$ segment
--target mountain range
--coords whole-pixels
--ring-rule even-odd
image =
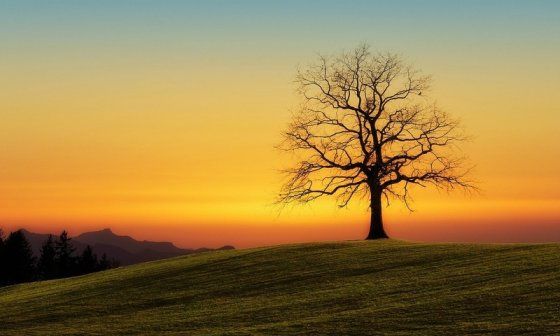
[[[163,259],[183,255],[214,250],[209,248],[185,249],[177,247],[171,242],[138,241],[129,236],[123,236],[117,235],[109,229],[102,229],[104,230],[83,233],[77,236],[73,237],[71,241],[78,254],[82,252],[88,244],[92,247],[94,252],[100,257],[105,253],[109,259],[115,259],[122,265],[129,265],[142,262]],[[50,234],[43,234],[35,233],[22,229],[22,231],[30,243],[34,254],[38,257],[40,254],[41,247],[48,238]],[[233,246],[226,245],[215,250],[227,250],[234,249]]]

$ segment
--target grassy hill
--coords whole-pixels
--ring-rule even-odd
[[[20,285],[0,289],[0,335],[72,335],[76,334],[109,335],[150,334],[163,335],[343,335],[401,335],[560,334],[560,244],[522,245],[415,244],[395,241],[374,242],[349,242],[293,245],[244,250],[212,252],[141,264],[75,278]]]

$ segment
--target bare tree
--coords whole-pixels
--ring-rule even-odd
[[[367,239],[386,238],[382,217],[382,204],[393,198],[403,201],[409,209],[410,186],[415,185],[423,187],[430,185],[448,190],[459,188],[469,189],[475,187],[465,178],[468,170],[463,168],[465,160],[454,155],[457,143],[465,139],[457,121],[431,103],[425,94],[429,88],[430,77],[423,75],[394,54],[373,54],[366,45],[333,57],[320,56],[317,62],[298,72],[296,80],[303,100],[302,106],[295,114],[284,135],[280,148],[294,153],[299,160],[292,168],[286,169],[287,179],[278,196],[278,201],[282,203],[296,202],[306,203],[323,196],[336,196],[339,206],[344,207],[358,195],[369,198],[371,213],[370,229]]]

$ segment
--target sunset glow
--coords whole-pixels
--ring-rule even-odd
[[[462,149],[476,167],[473,174],[482,192],[446,194],[436,190],[415,190],[412,213],[395,200],[384,214],[388,232],[395,238],[428,241],[560,241],[560,99],[560,3],[547,1],[520,3],[515,8],[478,1],[460,5],[441,1],[428,6],[413,2],[398,22],[387,22],[382,12],[397,10],[387,3],[355,2],[357,17],[350,20],[338,1],[321,7],[295,2],[262,3],[257,1],[200,3],[174,2],[156,8],[155,3],[130,1],[109,6],[71,2],[49,5],[45,3],[0,5],[0,218],[0,225],[5,231],[22,227],[39,232],[53,232],[66,228],[73,234],[106,227],[138,239],[167,240],[186,247],[233,245],[243,247],[316,240],[362,239],[367,231],[368,215],[366,202],[351,204],[348,209],[338,209],[332,201],[321,201],[308,206],[280,208],[273,203],[283,177],[278,173],[292,158],[274,148],[299,99],[292,84],[298,66],[313,60],[317,52],[332,54],[366,41],[375,50],[397,52],[433,78],[435,87],[428,93],[444,109],[461,119],[472,139]]]

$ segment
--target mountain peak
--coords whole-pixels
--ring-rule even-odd
[[[81,237],[81,238],[88,237],[107,237],[105,238],[114,237],[120,237],[114,233],[110,228],[106,228],[101,230],[95,231],[85,232],[77,236],[76,238]]]
[[[109,228],[105,228],[97,231],[85,232],[77,236],[72,237],[72,242],[77,249],[78,253],[83,250],[85,246],[90,245],[98,255],[105,254],[110,257],[120,261],[124,265],[153,260],[172,257],[197,252],[202,252],[212,250],[207,248],[195,249],[185,249],[177,247],[171,242],[143,241],[139,241],[129,236],[116,234]],[[35,255],[39,255],[42,244],[48,238],[49,234],[38,234],[22,229],[22,231],[30,242],[32,246]],[[225,246],[219,249],[229,249],[234,247]]]

